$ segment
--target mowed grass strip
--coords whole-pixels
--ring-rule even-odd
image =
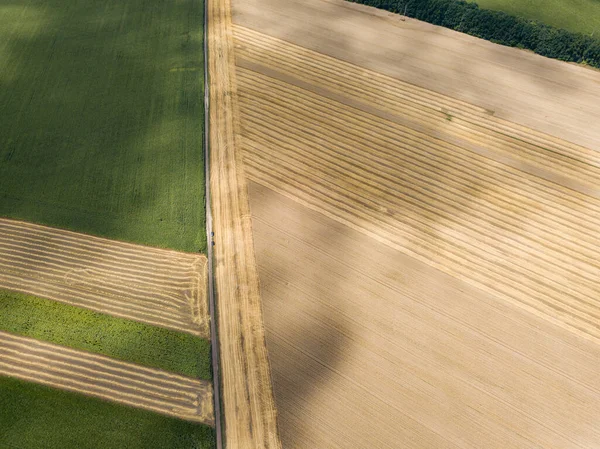
[[[203,2],[199,0],[171,2],[141,0],[74,2],[63,0],[33,0],[26,2],[4,2],[0,7],[0,180],[0,216],[9,217],[137,243],[186,251],[205,250],[203,155]]]
[[[476,0],[472,2],[479,4],[480,8],[502,11],[512,15],[539,21],[546,24],[574,32],[597,36],[600,32],[600,1],[596,0]]]
[[[0,330],[77,349],[105,355],[113,358],[161,369],[188,376],[207,380],[211,380],[210,351],[210,344],[207,340],[188,334],[98,313],[85,309],[31,296],[0,289]]]
[[[14,379],[0,376],[0,396],[2,400],[0,410],[0,447],[10,449],[148,449],[205,449],[214,448],[214,430],[208,426],[176,419],[146,411]]]

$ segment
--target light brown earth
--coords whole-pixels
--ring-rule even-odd
[[[436,269],[256,183],[250,183],[250,197],[270,360],[283,448],[378,448],[451,449],[597,448],[600,444],[600,408],[599,345]]]
[[[114,241],[28,223],[4,219],[0,219],[0,287],[87,308],[95,311],[189,333],[208,338],[209,330],[206,294],[206,256],[189,254]]]
[[[209,0],[207,23],[209,85],[209,128],[210,186],[212,197],[212,214],[215,245],[214,249],[215,277],[221,367],[222,403],[224,419],[224,437],[227,447],[236,449],[275,448],[281,447],[277,433],[276,416],[266,349],[257,274],[253,247],[246,181],[241,160],[242,156],[238,139],[239,131],[230,0]]]
[[[600,190],[600,73],[486,42],[411,20],[403,21],[366,8],[329,0],[234,0],[236,76],[229,88],[239,96],[240,124],[238,137],[244,151],[244,169],[251,183],[250,198],[266,328],[282,442],[284,448],[594,448],[600,446],[600,379],[598,368],[600,361]]]
[[[214,426],[212,387],[210,382],[190,378],[160,370],[141,366],[82,351],[75,350],[57,345],[0,331],[0,374],[92,396],[175,417]]]

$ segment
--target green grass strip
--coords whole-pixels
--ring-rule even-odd
[[[98,313],[85,309],[18,293],[0,290],[0,330],[77,349],[105,355],[113,358],[158,368],[193,377],[210,380],[211,374],[209,341],[187,334]]]
[[[215,447],[214,429],[204,425],[188,422],[138,409],[14,379],[0,376],[0,447],[8,449],[207,449]]]

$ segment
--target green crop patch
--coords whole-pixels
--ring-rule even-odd
[[[85,309],[23,294],[0,290],[0,330],[57,344],[104,355],[118,359],[207,380],[211,380],[210,351],[209,341],[187,334],[98,313]]]
[[[0,415],[0,447],[9,449],[211,449],[215,447],[214,429],[204,425],[188,422],[137,409],[14,379],[0,376],[0,396],[1,400]]]
[[[203,155],[203,3],[199,0],[168,2],[157,0],[98,0],[78,2],[63,0],[32,0],[27,2],[3,1],[0,6],[0,215],[132,242],[187,251],[205,250]]]
[[[539,21],[552,26],[578,33],[600,35],[600,1],[596,0],[475,0],[473,1],[483,8],[505,12],[512,15]]]

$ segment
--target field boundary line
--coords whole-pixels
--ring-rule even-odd
[[[210,122],[209,118],[210,110],[208,55],[208,0],[204,0],[203,56],[204,76],[204,140],[205,198],[205,208],[207,243],[207,292],[208,300],[212,371],[214,421],[216,438],[216,449],[223,449],[222,432],[220,367],[219,356],[219,347],[215,298],[214,285],[213,258],[213,236],[210,179]]]
[[[247,187],[242,158],[236,92],[235,57],[233,47],[233,29],[230,0],[208,0],[208,46],[209,90],[210,104],[216,107],[209,109],[210,128],[209,133],[211,170],[210,181],[214,194],[212,206],[212,218],[216,232],[214,236],[214,252],[216,291],[218,302],[218,326],[221,333],[220,348],[222,352],[221,367],[224,423],[226,446],[237,449],[280,449],[271,373],[266,345],[257,267],[255,258]]]

